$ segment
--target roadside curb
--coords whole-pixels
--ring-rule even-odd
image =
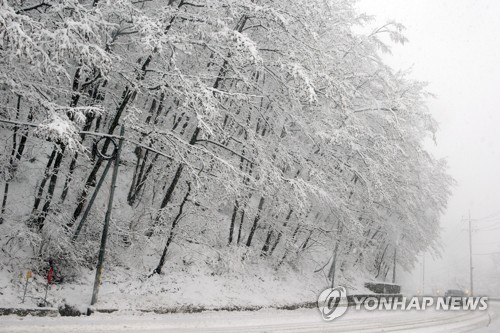
[[[58,316],[59,312],[57,308],[0,308],[0,316],[12,315],[16,315],[24,317],[25,316],[29,315],[43,317],[47,316],[52,317]]]
[[[107,308],[95,308],[89,307],[86,313],[79,312],[79,313],[72,316],[81,316],[90,315],[94,313],[105,313],[109,314],[121,311],[132,311],[144,313],[166,314],[185,313],[197,313],[209,311],[257,311],[263,309],[294,310],[302,308],[312,308],[316,307],[316,302],[305,302],[289,305],[267,306],[239,306],[211,307],[187,305],[185,306],[148,309],[129,309]],[[28,315],[42,317],[52,317],[63,316],[58,308],[0,308],[0,316],[15,315],[22,317],[24,317]]]
[[[81,313],[78,315],[90,315],[95,312],[98,313],[112,313],[120,311],[134,311],[144,313],[166,314],[183,313],[198,313],[208,311],[257,311],[262,309],[295,310],[301,308],[312,308],[316,307],[316,302],[305,302],[295,304],[272,306],[239,306],[211,307],[187,305],[185,306],[148,309],[129,309],[107,308],[88,308],[87,313]],[[50,317],[61,316],[60,309],[51,307],[52,308],[0,308],[0,316],[13,315],[17,315],[23,317],[29,315],[43,317]]]
[[[85,313],[79,312],[72,316],[81,316],[90,315],[94,313],[113,313],[121,311],[134,311],[144,313],[166,314],[185,313],[198,313],[208,311],[258,311],[264,309],[291,310],[304,309],[309,309],[317,307],[317,301],[304,302],[291,304],[271,306],[263,306],[255,305],[241,306],[233,305],[218,307],[212,307],[188,305],[175,307],[171,307],[147,309],[129,309],[107,308],[97,308],[89,307]],[[61,313],[60,308],[49,307],[51,308],[0,308],[0,316],[11,315],[25,316],[29,315],[43,317],[48,316],[52,317],[59,316],[68,316]],[[402,294],[372,294],[368,295],[348,295],[347,300],[348,306],[355,306],[354,297],[373,297],[377,298],[388,297],[402,297]]]

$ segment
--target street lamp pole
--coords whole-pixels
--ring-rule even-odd
[[[468,218],[469,226],[469,247],[470,267],[470,296],[473,296],[473,272],[472,245],[472,233],[471,222],[471,218],[470,209],[469,211],[469,220]]]

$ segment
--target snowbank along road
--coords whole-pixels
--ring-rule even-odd
[[[178,314],[160,315],[129,313],[107,314],[99,314],[88,317],[20,317],[12,316],[0,317],[0,332],[18,333],[25,332],[33,333],[38,332],[63,333],[78,332],[141,332],[145,333],[154,332],[272,332],[429,332],[478,332],[487,333],[500,332],[500,303],[491,302],[488,311],[442,311],[428,310],[421,312],[411,311],[407,312],[395,311],[358,311],[351,309],[343,316],[331,322],[323,322],[317,309],[303,309],[291,311],[281,310],[264,310],[253,312],[208,312],[193,314]]]

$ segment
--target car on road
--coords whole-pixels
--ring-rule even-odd
[[[463,302],[463,298],[468,296],[466,292],[462,290],[456,289],[450,289],[445,292],[444,296],[448,304],[451,304],[452,300],[453,300],[457,299],[460,304]]]

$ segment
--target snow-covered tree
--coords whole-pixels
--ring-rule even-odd
[[[112,253],[128,251],[139,257],[154,252],[157,264],[148,264],[146,275],[161,273],[173,243],[180,247],[207,243],[212,249],[237,249],[242,256],[254,255],[275,268],[309,259],[329,262],[330,275],[340,270],[346,277],[354,266],[382,279],[395,262],[410,269],[421,250],[438,247],[439,219],[448,199],[451,182],[444,163],[427,154],[422,143],[436,131],[436,125],[425,105],[425,86],[384,65],[379,53],[388,49],[379,36],[387,33],[394,42],[405,42],[400,24],[390,23],[365,36],[354,29],[369,19],[356,13],[350,0],[304,1],[233,0],[99,1],[3,0],[0,12],[0,64],[1,134],[6,143],[2,158],[5,186],[2,218],[10,233],[27,229],[36,254],[57,256],[72,266],[89,265],[95,258],[106,189],[100,191],[85,225],[80,222],[107,167],[102,155],[110,154],[119,124],[126,127],[114,222]],[[9,185],[25,189],[8,196]],[[33,204],[17,207],[15,201],[22,198]]]

